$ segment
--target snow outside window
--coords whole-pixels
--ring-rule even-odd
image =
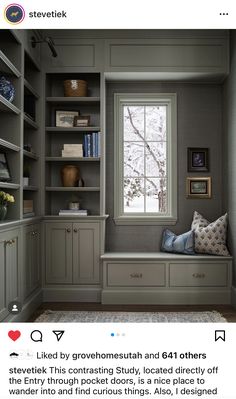
[[[176,137],[176,94],[115,94],[115,196],[115,223],[120,224],[174,224],[177,219],[177,167],[176,154],[177,150]]]

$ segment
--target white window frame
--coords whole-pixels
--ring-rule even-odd
[[[115,93],[114,96],[114,220],[116,224],[121,225],[172,225],[176,224],[177,218],[177,97],[176,93]],[[167,105],[167,111],[167,172],[167,213],[163,213],[133,214],[124,212],[123,174],[123,105],[141,105],[143,104]]]

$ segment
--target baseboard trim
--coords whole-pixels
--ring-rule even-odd
[[[43,299],[43,294],[42,289],[40,289],[31,296],[24,304],[21,313],[15,316],[10,315],[3,321],[6,322],[26,322],[35,311],[42,303]]]
[[[95,288],[81,288],[83,287],[77,288],[58,288],[52,287],[54,288],[44,288],[43,291],[43,302],[96,302],[100,303],[101,301],[101,288],[93,287]]]
[[[232,306],[236,308],[236,287],[232,286],[231,291],[231,302]]]
[[[186,291],[162,291],[158,293],[157,291],[131,290],[102,290],[102,304],[146,304],[169,305],[202,305],[206,304],[210,305],[225,305],[231,303],[231,294],[229,290],[221,291]]]

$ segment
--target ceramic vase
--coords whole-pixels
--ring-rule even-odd
[[[77,166],[71,165],[65,165],[61,170],[61,175],[62,185],[65,187],[74,187],[78,185],[78,183],[80,176],[79,168]]]
[[[2,221],[6,218],[7,212],[7,205],[0,205],[0,220]]]
[[[6,99],[10,102],[12,102],[14,98],[15,94],[15,89],[11,82],[3,76],[1,76],[0,79],[0,94]]]

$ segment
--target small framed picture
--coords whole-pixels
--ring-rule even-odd
[[[74,126],[74,118],[77,117],[78,117],[79,113],[78,111],[58,111],[60,110],[56,111],[56,127],[59,127],[70,128]]]
[[[0,181],[7,182],[7,181],[11,181],[11,176],[7,160],[6,154],[2,152],[0,152]]]
[[[211,177],[187,177],[186,186],[187,194],[187,198],[211,198],[211,194],[212,190],[211,189]]]
[[[79,116],[74,118],[74,126],[77,127],[88,127],[90,124],[90,117],[89,115],[87,116]]]
[[[209,172],[209,149],[207,148],[188,148],[188,172]]]

